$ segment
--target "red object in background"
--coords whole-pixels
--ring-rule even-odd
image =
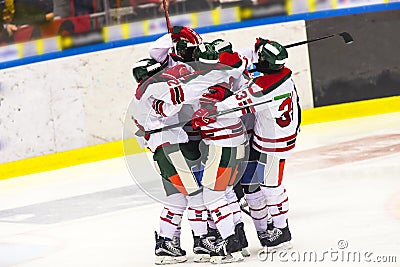
[[[71,17],[55,20],[47,24],[40,27],[43,38],[52,37],[59,35],[57,34],[65,35],[75,33],[80,33],[89,32],[91,29],[90,18],[90,14],[86,15],[74,17]]]
[[[31,39],[34,28],[34,26],[27,26],[29,25],[25,26],[19,27],[17,31],[13,33],[13,37],[15,42],[18,43],[30,41]]]

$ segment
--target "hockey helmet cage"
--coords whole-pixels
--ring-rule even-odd
[[[258,56],[258,63],[255,63],[257,70],[262,72],[266,72],[270,70],[275,71],[279,70],[283,68],[288,59],[288,53],[285,47],[278,43],[274,41],[269,41],[266,43],[261,45],[256,52],[257,52]]]
[[[197,45],[191,43],[186,40],[180,40],[176,43],[175,48],[176,46],[176,53],[182,58],[184,62],[189,62],[194,61],[194,51],[197,46]]]
[[[148,58],[147,59],[143,59],[135,63],[134,67],[133,65],[132,73],[135,79],[138,83],[152,76],[161,70],[162,70],[162,65],[154,59]]]
[[[221,39],[216,39],[211,43],[214,47],[215,51],[218,53],[226,52],[233,53],[233,51],[232,44],[229,42],[225,40]]]
[[[219,55],[215,50],[211,43],[201,43],[196,47],[194,55],[195,56],[195,60],[204,63],[210,64],[214,64],[218,63]]]

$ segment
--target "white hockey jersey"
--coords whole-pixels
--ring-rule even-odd
[[[233,108],[245,107],[242,109],[222,116],[225,117],[238,117],[248,113],[255,113],[254,136],[252,146],[258,151],[264,153],[273,153],[282,158],[287,158],[294,147],[298,131],[299,131],[300,117],[301,112],[297,92],[294,83],[291,78],[292,73],[288,68],[284,68],[281,72],[274,74],[267,74],[253,79],[253,81],[242,88],[232,96],[221,102],[216,104],[218,112],[229,110]]]
[[[149,78],[144,83],[139,85],[135,95],[134,103],[134,116],[138,123],[147,131],[162,128],[168,125],[179,123],[179,113],[185,105],[190,105],[194,111],[199,108],[199,100],[204,93],[209,93],[208,88],[213,85],[218,84],[229,84],[240,76],[242,70],[229,67],[222,64],[215,64],[211,65],[199,62],[195,62],[191,66],[182,62],[164,71],[160,74]],[[173,129],[151,134],[150,138],[140,138],[139,143],[153,151],[160,146],[166,144],[184,143],[188,141],[188,135],[184,132],[180,126]],[[223,127],[229,127],[232,125],[231,121],[237,121],[237,118],[223,120]]]

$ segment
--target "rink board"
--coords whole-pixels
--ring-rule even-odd
[[[149,43],[131,45],[76,55],[0,70],[2,76],[0,98],[3,130],[0,135],[0,179],[2,179],[99,160],[121,156],[122,152],[121,136],[127,108],[136,84],[131,76],[131,69],[136,59],[146,57]],[[298,89],[303,110],[303,124],[320,122],[399,111],[400,107],[398,97],[390,98],[381,98],[400,94],[399,70],[395,67],[400,51],[391,46],[398,46],[398,38],[383,47],[382,41],[393,37],[390,31],[399,21],[399,10],[385,11],[345,16],[341,15],[333,18],[318,18],[319,14],[310,15],[310,20],[287,21],[283,23],[267,19],[269,25],[253,25],[249,21],[244,24],[250,27],[238,27],[230,29],[217,28],[225,32],[213,31],[203,34],[205,41],[221,37],[231,40],[235,48],[247,47],[249,41],[265,34],[271,39],[280,40],[284,45],[326,34],[327,32],[349,30],[354,36],[354,44],[344,45],[339,38],[314,44],[299,46],[289,50],[290,56],[289,67],[295,70],[293,76]],[[381,37],[376,39],[361,32],[361,25],[371,22],[372,28]],[[379,47],[379,53],[384,53],[384,57],[371,57],[378,51],[370,50],[374,47]],[[143,152],[134,141],[132,153]],[[370,98],[380,98],[374,101],[346,103]],[[345,104],[330,106],[325,106],[328,102],[323,101],[332,101]],[[370,87],[363,87],[366,81],[370,82]],[[367,53],[370,57],[365,58],[363,53]],[[311,108],[315,106],[324,106],[316,109]],[[262,24],[262,20],[257,20],[258,24]],[[379,32],[380,27],[386,29]]]

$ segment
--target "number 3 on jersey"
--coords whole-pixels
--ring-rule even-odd
[[[279,126],[283,128],[289,126],[292,120],[292,114],[293,106],[291,97],[288,98],[286,98],[279,106],[278,110],[280,111],[284,111],[280,118],[276,118],[276,122]]]

